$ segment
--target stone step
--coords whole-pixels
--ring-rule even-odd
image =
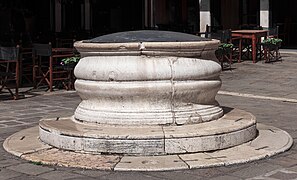
[[[79,122],[70,117],[55,119],[43,119],[40,123],[40,139],[44,142],[55,147],[67,150],[81,151],[85,152],[98,153],[132,154],[151,155],[174,154],[193,152],[202,152],[223,149],[241,144],[251,140],[255,138],[257,134],[256,123],[255,117],[250,113],[237,109],[230,109],[223,117],[213,121],[203,123],[178,126],[168,126],[162,125],[146,126],[116,125],[88,124]]]
[[[3,145],[4,149],[12,154],[32,162],[36,162],[49,165],[56,165],[68,167],[77,167],[81,168],[106,170],[123,171],[159,171],[188,169],[214,167],[215,166],[225,166],[233,164],[244,163],[256,160],[267,158],[290,149],[293,143],[292,137],[286,132],[280,129],[274,127],[261,124],[257,124],[258,136],[251,141],[237,146],[217,151],[194,153],[189,153],[177,155],[143,156],[127,156],[120,154],[111,155],[103,154],[97,154],[83,153],[71,151],[65,151],[46,145],[39,140],[38,135],[38,126],[22,130],[12,135],[6,139]]]

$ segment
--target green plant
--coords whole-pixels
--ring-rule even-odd
[[[219,45],[219,49],[232,49],[234,45],[231,43],[222,43]]]
[[[61,60],[61,65],[65,65],[74,64],[78,63],[80,59],[80,56],[74,56],[72,57],[68,57]]]
[[[43,165],[43,163],[39,161],[31,161],[29,162],[35,165]]]
[[[218,48],[215,52],[216,56],[218,57],[222,57],[224,55],[228,54],[233,50],[231,49],[235,46],[231,43],[221,43]]]
[[[282,39],[276,38],[269,38],[265,39],[261,42],[264,44],[269,44],[276,45],[281,43],[282,41]]]

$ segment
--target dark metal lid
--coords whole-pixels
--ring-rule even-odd
[[[195,35],[177,32],[168,31],[148,30],[142,30],[138,31],[130,31],[114,33],[101,36],[88,40],[82,41],[85,43],[120,43],[139,42],[183,42],[204,41],[209,41],[209,39],[203,38]]]

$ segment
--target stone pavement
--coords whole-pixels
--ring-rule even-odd
[[[291,135],[295,143],[292,148],[288,151],[270,158],[245,164],[222,167],[199,169],[180,171],[154,172],[119,172],[91,170],[53,166],[47,166],[36,163],[32,163],[21,159],[8,153],[3,149],[2,144],[8,136],[23,129],[37,125],[40,118],[47,117],[67,116],[72,115],[75,108],[81,100],[75,92],[57,91],[53,93],[27,92],[26,98],[15,101],[9,100],[0,100],[0,180],[5,179],[95,179],[167,179],[226,179],[231,180],[236,179],[297,179],[297,90],[297,54],[293,53],[287,54],[282,53],[283,61],[268,64],[260,62],[254,64],[250,61],[232,64],[233,70],[224,71],[221,76],[223,85],[217,99],[222,106],[227,106],[234,107],[248,111],[252,113],[257,117],[257,121],[267,125],[271,125],[286,131]]]

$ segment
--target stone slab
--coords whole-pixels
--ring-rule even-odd
[[[107,155],[103,155],[87,154],[69,151],[65,151],[57,149],[49,149],[51,150],[41,151],[34,153],[23,155],[22,158],[35,162],[40,162],[43,164],[54,165],[70,167],[74,167],[90,169],[112,170],[115,165],[119,162],[120,158],[120,156]]]
[[[18,155],[22,154],[21,157],[27,160],[44,164],[57,165],[69,167],[76,167],[92,169],[96,169],[122,171],[161,171],[186,169],[212,167],[215,166],[225,166],[233,164],[244,163],[269,157],[288,150],[292,146],[293,141],[289,134],[277,128],[270,126],[266,126],[262,124],[258,124],[259,134],[256,139],[241,145],[222,150],[212,152],[196,153],[191,153],[179,155],[147,156],[123,156],[115,155],[93,154],[87,154],[79,152],[65,151],[54,148],[48,149],[43,149],[38,151],[25,149],[28,153],[20,152]],[[30,131],[23,130],[11,136],[26,136]],[[9,143],[6,149],[9,152],[14,153],[14,145],[17,143]],[[31,137],[37,139],[39,133],[35,131],[35,136],[33,133]],[[9,139],[18,141],[17,137]],[[272,135],[277,131],[278,132],[277,136]],[[24,142],[28,141],[31,141],[25,138]],[[264,143],[269,148],[263,146]],[[275,131],[268,130],[269,129],[273,129]],[[34,149],[35,145],[31,148]]]
[[[29,153],[45,149],[51,148],[52,147],[48,145],[40,142],[39,140],[39,136],[36,136],[37,133],[38,135],[38,127],[33,127],[18,132],[9,137],[4,141],[3,146],[5,150],[17,156],[20,156],[25,153]]]
[[[187,154],[179,155],[180,158],[188,164],[190,169],[199,168],[209,167],[222,166],[225,164],[216,158],[214,158],[204,153],[194,153],[192,154]]]
[[[76,179],[85,179],[85,176],[80,175],[75,173],[73,173],[62,171],[50,171],[52,172],[45,173],[38,176],[39,177],[45,179],[52,180],[57,179],[55,180]]]
[[[61,149],[94,153],[110,153],[132,155],[161,155],[170,154],[191,153],[223,149],[241,144],[254,139],[257,133],[255,117],[249,113],[238,109],[232,109],[223,116],[223,117],[213,121],[195,124],[190,124],[178,126],[160,125],[149,126],[123,125],[90,124],[79,122],[72,117],[43,119],[40,123],[40,139],[44,142],[48,144]]]
[[[178,138],[171,138],[165,139],[165,152],[169,154],[178,153],[185,153],[202,152],[214,150],[223,149],[242,144],[255,138],[257,131],[255,127],[256,126],[252,126],[238,131],[226,133],[207,136],[198,137]]]
[[[245,143],[241,145],[226,149],[212,152],[204,152],[205,156],[209,156],[212,161],[215,159],[217,161],[212,165],[220,165],[218,164],[228,165],[248,162],[261,159],[267,157],[269,157],[282,152],[289,149],[293,144],[293,140],[288,133],[280,129],[271,126],[267,126],[262,124],[258,124],[259,135],[253,140],[249,142]],[[190,167],[205,167],[206,163],[205,162],[202,163],[198,161],[193,161],[195,162],[189,161]],[[197,154],[184,155],[180,155],[181,159],[188,163],[189,159],[191,160],[190,156],[196,158]],[[204,162],[207,157],[202,156],[204,158]],[[273,129],[273,131],[268,130],[266,129]],[[201,155],[197,158],[199,159]]]
[[[5,180],[12,179],[17,177],[21,177],[23,174],[21,173],[6,169],[1,169],[0,174],[0,178],[1,180]]]
[[[54,168],[50,167],[40,166],[41,165],[36,165],[29,163],[22,163],[24,164],[20,164],[15,166],[11,166],[6,169],[8,169],[18,172],[30,175],[37,175],[42,174],[48,172],[54,171]]]
[[[114,170],[119,171],[158,171],[175,170],[188,169],[188,165],[181,160],[177,155],[169,155],[165,156],[142,156],[140,157],[124,156],[119,163],[115,166]]]

